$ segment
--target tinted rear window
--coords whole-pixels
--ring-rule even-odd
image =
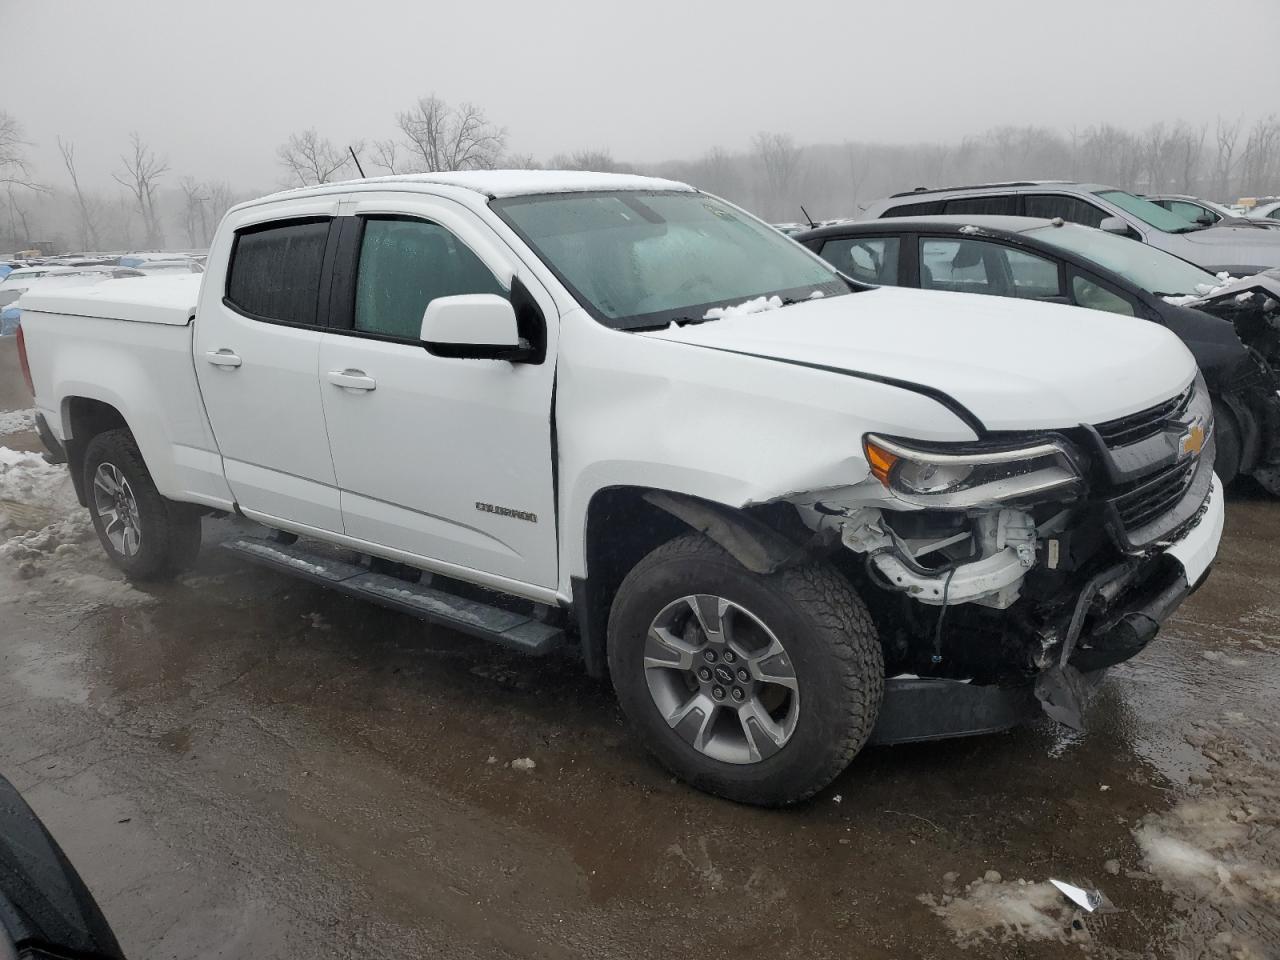
[[[252,317],[290,323],[312,325],[316,324],[320,279],[329,225],[328,219],[316,221],[294,221],[256,227],[238,233],[229,269],[226,297],[231,304]]]
[[[978,196],[956,198],[946,201],[945,212],[949,215],[1016,215],[1018,211],[1017,197],[1012,195],[1003,195],[999,196]]]

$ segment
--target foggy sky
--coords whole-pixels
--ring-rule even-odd
[[[0,104],[23,123],[40,180],[64,186],[54,135],[76,141],[83,181],[105,187],[132,130],[137,129],[178,176],[229,180],[235,187],[273,187],[283,179],[274,152],[290,133],[312,126],[339,142],[392,136],[395,113],[431,91],[451,102],[472,100],[509,131],[508,150],[547,160],[553,153],[606,147],[617,159],[642,162],[694,157],[716,144],[738,151],[761,129],[790,133],[800,142],[953,140],[1001,124],[1040,124],[1064,130],[1105,121],[1136,128],[1161,119],[1211,123],[1218,114],[1251,120],[1280,109],[1280,0],[905,0],[782,2],[699,0],[627,2],[364,0],[243,0],[84,2],[0,0],[4,92]]]

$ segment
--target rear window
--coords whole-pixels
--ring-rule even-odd
[[[946,201],[945,210],[947,215],[1016,215],[1018,211],[1018,201],[1015,195],[997,195],[993,196],[978,196],[956,198]]]
[[[939,200],[927,201],[901,204],[888,209],[881,214],[881,218],[936,215],[942,212],[943,202]]]
[[[269,224],[238,232],[230,263],[226,296],[230,305],[257,319],[314,326],[317,320],[320,279],[329,226],[328,219]]]

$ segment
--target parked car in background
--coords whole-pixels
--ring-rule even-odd
[[[1222,227],[1200,227],[1148,200],[1114,187],[1065,181],[1020,181],[967,187],[936,189],[920,188],[876,202],[867,209],[866,219],[908,216],[963,215],[1020,216],[1062,219],[1140,240],[1217,273],[1225,271],[1233,275],[1250,275],[1280,265],[1280,232]]]
[[[181,273],[203,273],[203,267],[193,259],[187,258],[177,258],[162,260],[149,260],[143,261],[132,267],[146,275]]]
[[[1280,218],[1280,198],[1274,197],[1258,198],[1254,205],[1250,207],[1245,215],[1251,219],[1274,218]]]
[[[1216,471],[1225,484],[1239,474],[1253,475],[1270,492],[1280,496],[1280,344],[1275,331],[1280,311],[1268,318],[1263,297],[1250,309],[1225,314],[1222,302],[1204,303],[1224,289],[1222,279],[1165,251],[1092,228],[1036,218],[937,216],[864,221],[804,232],[795,238],[853,279],[870,283],[1028,299],[1080,306],[1158,323],[1174,332],[1194,354],[1213,397],[1218,441]]]
[[[1271,229],[1280,229],[1280,220],[1247,217],[1241,212],[1220,204],[1185,195],[1145,195],[1146,199],[1178,215],[1188,222],[1202,226],[1222,226]]]

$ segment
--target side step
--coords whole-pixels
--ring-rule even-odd
[[[351,596],[363,599],[478,637],[492,640],[531,655],[546,655],[564,644],[564,633],[561,628],[538,620],[531,616],[458,596],[437,588],[403,580],[310,550],[298,543],[284,544],[268,538],[240,537],[222,543],[223,547],[251,561],[275,568]]]

